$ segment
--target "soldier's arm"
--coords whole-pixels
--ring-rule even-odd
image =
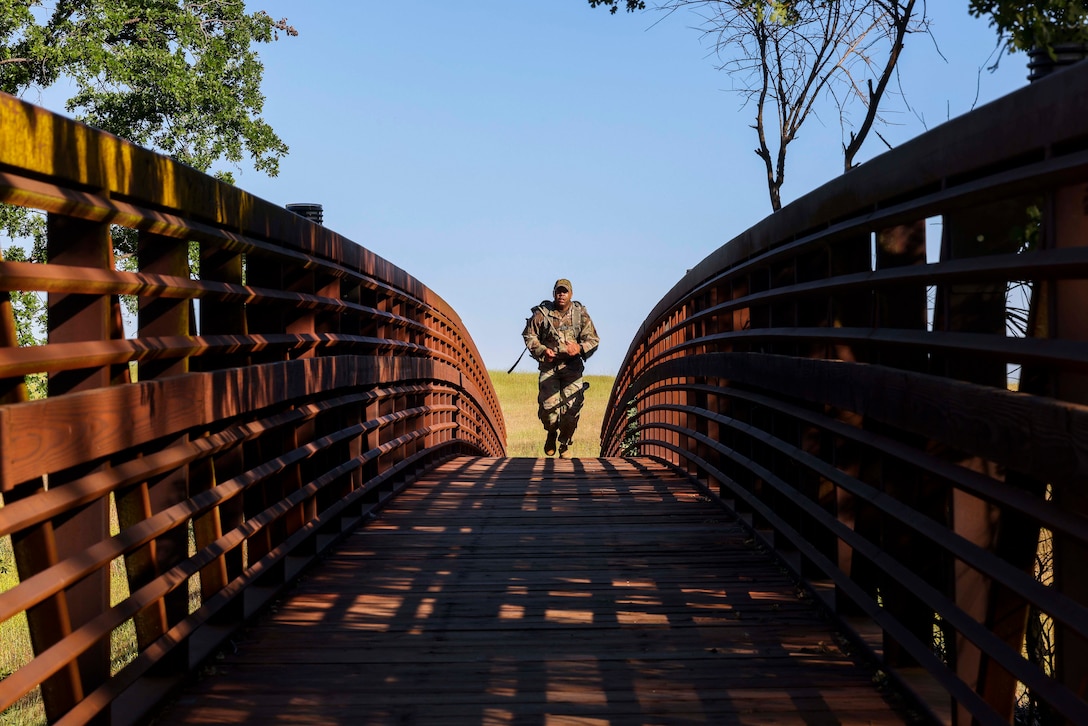
[[[541,325],[543,320],[539,313],[534,310],[533,316],[527,320],[526,325],[523,331],[523,339],[530,354],[536,360],[543,360],[550,357],[547,354],[548,350],[546,346],[541,343],[540,338]]]
[[[583,309],[583,325],[578,340],[581,347],[581,353],[583,357],[587,357],[599,346],[599,337],[594,324],[587,310]]]

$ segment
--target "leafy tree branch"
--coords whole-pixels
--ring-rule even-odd
[[[988,16],[1010,52],[1031,50],[1036,48],[1046,50],[1051,57],[1055,57],[1055,45],[1067,43],[1088,43],[1088,4],[1083,0],[1039,0],[1029,3],[1011,0],[970,0],[969,11],[976,17]]]
[[[265,98],[261,89],[264,68],[256,48],[299,33],[285,18],[276,20],[264,11],[249,12],[241,0],[0,0],[0,90],[16,95],[53,86],[62,78],[71,82],[75,90],[64,105],[77,119],[232,182],[231,170],[247,159],[256,170],[275,177],[289,148],[262,117]],[[33,239],[34,250],[28,256],[17,246],[6,246],[3,256],[8,261],[45,262],[41,215],[24,209],[0,205],[0,232],[12,239]],[[33,330],[44,330],[45,307],[33,293],[11,293],[19,344],[36,344]],[[135,231],[114,227],[113,234],[116,260],[121,267],[134,265]]]

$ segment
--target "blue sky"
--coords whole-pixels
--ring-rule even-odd
[[[246,169],[235,171],[239,186],[273,203],[316,202],[324,205],[325,225],[408,270],[457,309],[491,370],[506,371],[521,351],[520,331],[531,306],[548,297],[555,278],[568,277],[597,324],[603,344],[586,368],[592,373],[616,373],[633,335],[652,307],[691,266],[770,212],[761,163],[754,153],[753,115],[715,65],[690,14],[609,14],[580,0],[421,0],[386,2],[256,0],[246,4],[294,24],[300,35],[262,48],[267,98],[264,117],[292,148],[276,179]],[[1024,57],[1005,57],[997,74],[979,70],[992,61],[996,37],[986,21],[969,17],[965,2],[929,1],[934,37],[910,37],[902,65],[902,87],[913,111],[894,95],[883,104],[893,125],[879,129],[894,144],[1027,83]],[[837,175],[842,166],[837,116],[827,113],[810,121],[791,150],[783,201],[793,200]],[[858,159],[870,158],[882,149],[872,137]],[[534,370],[527,355],[517,370]]]

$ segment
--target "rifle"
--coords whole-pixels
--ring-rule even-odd
[[[521,355],[519,355],[517,359],[507,372],[508,374],[512,373],[524,355],[528,348],[523,348]]]

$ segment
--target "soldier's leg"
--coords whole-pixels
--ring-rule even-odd
[[[544,428],[548,432],[544,449],[546,454],[550,456],[555,453],[561,412],[561,381],[555,368],[540,371],[538,384],[538,416]]]
[[[545,430],[553,430],[557,428],[560,420],[561,389],[562,383],[557,371],[555,368],[540,371],[538,386],[538,416]]]
[[[565,404],[561,408],[562,412],[559,419],[558,428],[559,449],[562,454],[570,444],[579,422],[580,414],[584,401],[584,382],[581,368],[565,370],[561,376],[562,389],[561,398]]]

